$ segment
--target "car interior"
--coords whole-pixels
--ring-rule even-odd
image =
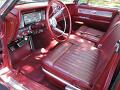
[[[116,48],[116,44],[120,39],[120,15],[118,10],[108,8],[96,7],[89,5],[80,4],[72,3],[68,3],[66,4],[61,1],[55,0],[51,0],[48,5],[44,1],[44,4],[40,3],[19,4],[15,6],[7,16],[5,21],[6,29],[6,34],[9,54],[11,65],[13,70],[17,71],[15,77],[19,82],[24,82],[25,86],[28,86],[30,90],[108,90],[109,86],[114,75],[109,72],[111,69],[111,72],[115,72],[119,59],[115,55]]]

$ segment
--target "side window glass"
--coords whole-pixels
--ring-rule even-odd
[[[79,4],[86,4],[84,5],[88,4],[88,1],[90,0],[79,0]]]
[[[91,5],[95,6],[100,7],[113,8],[120,9],[120,0],[89,0],[89,5]]]
[[[71,2],[70,3],[74,1],[72,0],[60,0],[63,2],[69,2],[67,3]]]

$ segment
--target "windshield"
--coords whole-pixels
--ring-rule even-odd
[[[48,2],[48,0],[21,0],[17,3],[20,4],[30,3],[43,2]],[[68,2],[73,2],[73,0],[60,0],[63,2],[67,2],[70,3]]]
[[[6,1],[7,0],[0,0],[0,9]]]
[[[47,2],[49,0],[19,0],[18,4],[22,4],[29,3],[42,2]],[[3,4],[8,0],[0,0],[0,9],[3,5]]]
[[[41,2],[47,2],[49,0],[21,0],[17,3],[20,4],[30,3]]]

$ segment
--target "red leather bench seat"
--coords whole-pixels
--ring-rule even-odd
[[[42,64],[43,69],[69,83],[69,84],[74,86],[78,88],[91,89],[95,81],[104,70],[104,69],[108,63],[111,59],[112,55],[113,55],[115,50],[115,46],[116,42],[120,39],[120,27],[119,23],[118,23],[115,29],[109,32],[109,33],[102,43],[100,48],[95,48],[93,42],[83,39],[77,36],[74,36],[67,41],[63,43],[62,43],[56,47],[50,52],[48,54],[42,61],[43,65]],[[24,62],[28,63],[28,61],[35,61],[32,65],[33,71],[36,70],[37,68],[39,72],[39,67],[36,68],[37,65],[40,61],[41,60],[40,55],[42,53],[38,52],[33,52],[28,44],[26,44],[21,48],[12,53],[12,55],[11,57],[14,63],[13,64],[17,65],[19,64],[20,66],[15,66],[16,67],[20,67],[21,69],[21,64],[22,65],[26,63]],[[26,70],[25,66],[23,69],[24,69],[26,73]],[[27,67],[30,71],[31,69]],[[39,77],[35,78],[38,79]],[[29,64],[28,66],[30,66]],[[29,71],[28,73],[30,73]],[[112,29],[112,26],[111,27]]]
[[[76,34],[81,36],[82,37],[95,42],[98,42],[100,39],[104,34],[105,33],[99,30],[95,29],[85,26],[81,26],[76,32]]]
[[[85,26],[81,26],[75,33],[75,34],[84,38],[91,41],[96,42],[100,41],[100,40],[103,36],[107,36],[107,34],[109,34],[112,30],[113,32],[114,28],[117,24],[117,23],[120,19],[120,15],[116,15],[116,16],[113,20],[108,29],[106,33],[99,30],[95,29]]]
[[[101,59],[105,59],[106,58],[101,56],[103,56],[101,51],[94,47],[94,43],[93,43],[89,41],[85,40],[75,36],[76,40],[71,40],[68,42],[66,42],[57,47],[56,48],[56,49],[49,54],[45,59],[44,57],[43,63],[43,67],[44,69],[69,82],[73,85],[78,86],[76,87],[90,88],[90,87],[92,84],[93,76],[95,75],[95,71],[96,67]],[[82,40],[83,40],[85,41],[83,42]]]
[[[43,71],[55,79],[65,84],[67,83],[61,81],[63,81],[63,80],[76,87],[84,89],[88,89],[92,88],[93,85],[99,76],[100,75],[101,75],[109,61],[110,61],[115,51],[115,47],[116,43],[120,38],[120,24],[119,24],[116,29],[111,32],[104,41],[104,42],[101,43],[101,47],[97,48],[93,47],[94,45],[95,44],[91,42],[81,38],[77,36],[74,36],[71,41],[71,39],[68,41],[61,44],[55,49],[51,52],[49,54],[43,61]]]

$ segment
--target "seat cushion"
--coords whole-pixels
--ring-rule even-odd
[[[43,68],[49,72],[64,80],[65,80],[71,84],[79,88],[81,88],[90,89],[94,80],[94,78],[99,61],[99,59],[104,58],[102,57],[101,56],[101,51],[94,47],[94,43],[91,42],[80,38],[79,37],[75,37],[76,40],[73,39],[58,46],[54,51],[50,52],[48,56],[44,58],[43,63]]]
[[[94,42],[98,42],[100,39],[104,34],[105,33],[96,29],[91,28],[86,26],[81,26],[76,32],[75,34],[80,36],[84,38]]]

